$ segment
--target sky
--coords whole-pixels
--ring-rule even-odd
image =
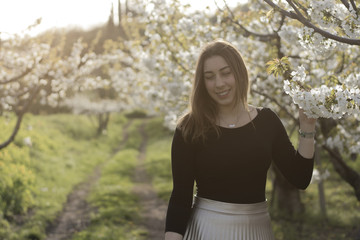
[[[114,1],[114,11],[117,11],[117,0],[0,0],[0,37],[3,38],[7,35],[15,34],[19,34],[29,26],[33,24],[37,19],[42,18],[41,24],[36,27],[32,32],[34,34],[56,27],[80,27],[84,29],[88,29],[94,26],[107,22],[110,13],[111,5]],[[203,0],[199,1],[191,0],[180,0],[185,4],[190,4],[192,8],[200,10],[205,8],[206,4],[215,9],[214,0]],[[229,0],[227,2],[242,2],[246,0]],[[217,2],[222,3],[222,0],[217,0]],[[121,2],[125,2],[125,0],[121,0]]]

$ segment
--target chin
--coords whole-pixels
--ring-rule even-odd
[[[233,101],[225,102],[218,101],[217,103],[219,106],[228,107],[236,105],[235,104]]]

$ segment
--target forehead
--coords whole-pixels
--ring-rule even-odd
[[[207,58],[204,62],[204,72],[212,72],[217,71],[227,66],[228,66],[228,64],[223,57],[217,55]]]

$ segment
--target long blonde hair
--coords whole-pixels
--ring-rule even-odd
[[[206,136],[210,129],[215,131],[219,137],[220,132],[219,128],[216,124],[216,120],[218,112],[217,104],[209,95],[206,89],[204,81],[204,64],[205,60],[213,56],[222,56],[230,67],[235,79],[236,87],[235,101],[236,105],[241,104],[247,109],[247,96],[249,89],[249,79],[246,67],[240,52],[231,44],[222,40],[217,40],[207,44],[203,49],[198,59],[196,69],[190,101],[190,111],[185,116],[181,118],[178,124],[186,141],[194,142],[200,140],[204,142],[206,140]]]

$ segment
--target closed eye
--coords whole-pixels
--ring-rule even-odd
[[[216,74],[207,74],[209,75],[205,75],[205,79],[208,80],[214,79],[215,75]]]
[[[221,76],[230,76],[228,75],[232,74],[231,68],[228,66],[226,66],[222,68],[219,71]],[[204,77],[207,80],[211,80],[215,78],[216,74],[214,72],[210,71],[206,71]]]
[[[232,72],[229,70],[225,71],[224,70],[221,74],[225,76],[230,75]]]

